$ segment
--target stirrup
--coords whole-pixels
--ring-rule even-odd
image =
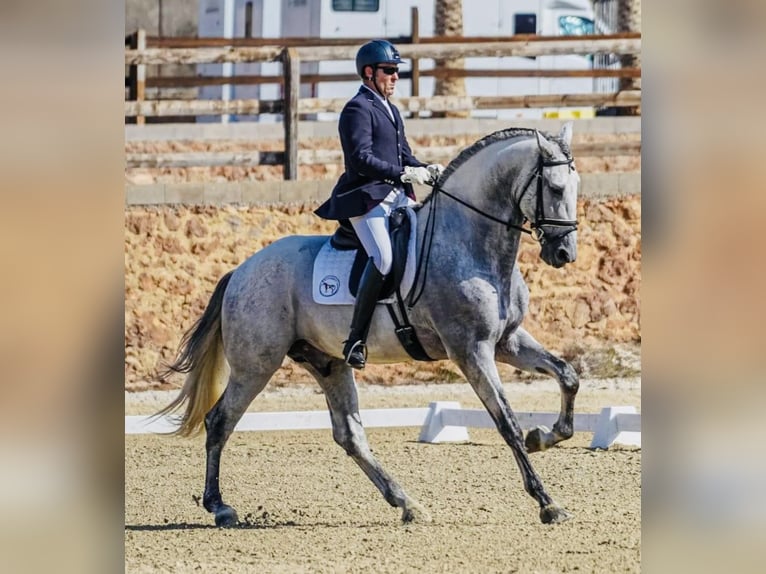
[[[367,348],[365,342],[361,340],[359,340],[354,343],[346,354],[345,359],[345,364],[357,369],[363,369],[366,363],[367,355]]]

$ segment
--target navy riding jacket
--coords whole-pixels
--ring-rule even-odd
[[[334,187],[331,197],[314,212],[324,219],[337,220],[363,215],[377,205],[396,187],[401,186],[409,198],[416,200],[412,185],[401,183],[400,179],[404,166],[426,166],[413,155],[405,135],[402,119],[397,108],[389,102],[394,119],[390,115],[381,101],[364,86],[345,106],[339,118],[339,133],[344,156],[345,170]]]

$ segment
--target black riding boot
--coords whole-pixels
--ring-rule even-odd
[[[343,350],[343,354],[346,364],[357,369],[363,369],[366,361],[366,340],[377,301],[385,277],[381,274],[375,265],[373,259],[369,258],[360,280],[358,291],[356,296],[350,333]]]

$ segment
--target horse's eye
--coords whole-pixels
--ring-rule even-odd
[[[559,195],[563,195],[563,194],[565,190],[565,184],[556,184],[551,182],[550,181],[548,186],[551,192],[556,194]]]

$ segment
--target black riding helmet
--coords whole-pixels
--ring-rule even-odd
[[[376,39],[364,44],[357,53],[356,58],[356,68],[360,77],[364,78],[364,66],[374,66],[380,64],[399,64],[403,62],[397,49],[387,40]]]

